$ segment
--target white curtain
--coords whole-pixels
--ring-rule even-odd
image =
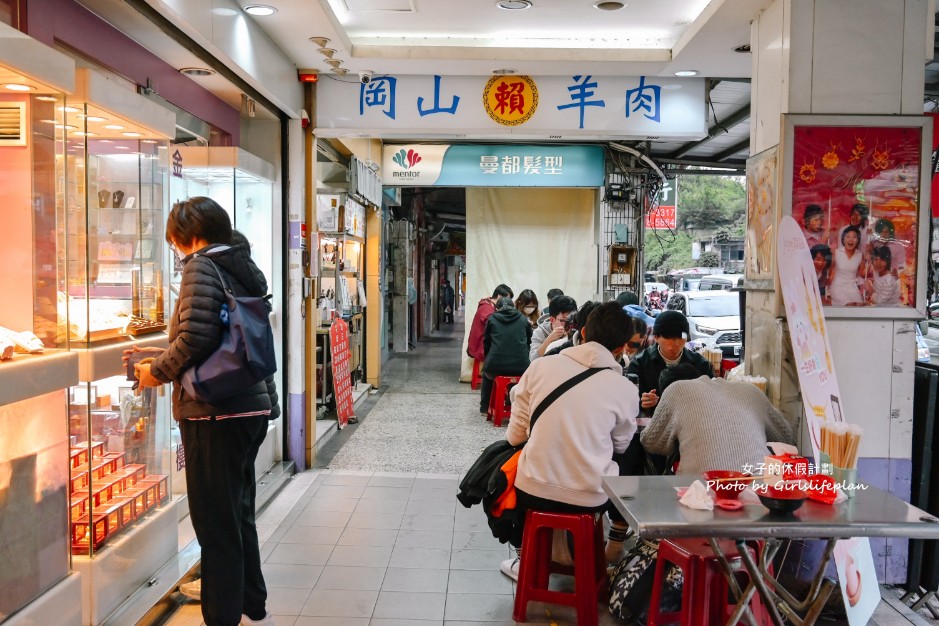
[[[597,258],[594,233],[596,189],[556,188],[466,188],[467,235],[466,239],[467,281],[466,331],[464,338],[461,380],[468,381],[472,373],[472,359],[465,355],[469,332],[480,299],[491,296],[493,289],[501,283],[508,285],[516,296],[524,289],[532,289],[538,297],[540,309],[547,306],[546,294],[549,289],[557,287],[575,299],[579,305],[596,294]]]

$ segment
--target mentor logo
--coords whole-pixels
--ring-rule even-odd
[[[415,150],[411,149],[406,150],[402,148],[396,153],[392,157],[393,162],[399,166],[405,171],[392,171],[392,178],[416,178],[422,175],[420,171],[412,169],[418,163],[422,161],[421,156]]]

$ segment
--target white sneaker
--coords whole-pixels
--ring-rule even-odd
[[[520,561],[519,557],[515,557],[506,560],[501,563],[500,569],[502,573],[517,582],[518,581]]]
[[[201,601],[201,578],[179,585],[179,592],[183,595],[194,600]]]
[[[241,619],[240,626],[275,626],[274,616],[269,612],[260,620],[253,620],[246,615],[243,614]]]

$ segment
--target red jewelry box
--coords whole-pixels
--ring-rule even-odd
[[[87,553],[90,544],[96,551],[102,545],[109,535],[110,531],[108,517],[103,514],[97,514],[90,517],[87,514],[78,520],[71,523],[71,538],[74,551],[80,553]]]
[[[152,484],[157,487],[156,496],[156,503],[158,504],[163,502],[167,498],[168,492],[168,479],[166,475],[148,475],[141,483],[141,485],[148,485]]]
[[[70,520],[74,521],[79,519],[87,513],[88,505],[88,497],[86,496],[74,494],[70,496]]]
[[[70,493],[76,493],[84,489],[88,486],[88,471],[80,471],[73,474],[70,479]]]
[[[122,513],[122,518],[125,525],[129,524],[137,519],[136,500],[132,497],[119,496],[121,497],[116,497],[108,503],[121,507]]]

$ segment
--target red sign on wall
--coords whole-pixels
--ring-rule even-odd
[[[650,229],[666,229],[675,230],[677,223],[676,217],[677,213],[675,206],[660,206],[646,213],[645,218],[645,228]]]
[[[331,365],[333,380],[333,391],[335,400],[339,429],[343,428],[354,414],[351,384],[351,377],[349,369],[350,355],[348,324],[341,319],[335,319],[330,326],[330,341]]]

